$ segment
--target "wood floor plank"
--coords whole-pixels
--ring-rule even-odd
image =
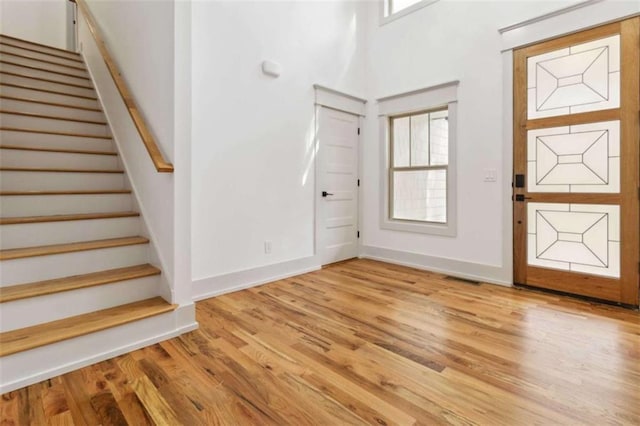
[[[63,376],[65,387],[60,395],[60,377],[27,388],[27,392],[3,395],[0,410],[11,421],[39,417],[38,409],[25,409],[24,405],[42,404],[42,413],[49,423],[72,419],[76,424],[120,422],[131,424],[269,424],[286,425],[337,424],[421,425],[640,424],[640,312],[532,291],[481,284],[472,285],[437,274],[360,258],[326,267],[322,270],[198,302],[196,308],[200,329],[150,347]]]

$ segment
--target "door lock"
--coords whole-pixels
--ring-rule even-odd
[[[333,193],[329,193],[326,191],[322,191],[322,197],[326,197],[330,195],[334,195]]]

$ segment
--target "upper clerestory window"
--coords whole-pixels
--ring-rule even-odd
[[[440,0],[381,0],[382,4],[381,13],[381,25],[392,21],[436,2]]]

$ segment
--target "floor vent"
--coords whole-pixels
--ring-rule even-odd
[[[474,280],[456,277],[450,276],[445,276],[445,279],[450,280],[458,281],[461,282],[474,285],[480,285],[480,282]]]

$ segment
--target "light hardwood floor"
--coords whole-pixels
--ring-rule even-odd
[[[464,283],[435,274],[367,260],[355,260],[333,265],[319,271],[197,303],[198,331],[1,396],[2,424],[167,424],[292,425],[393,424],[482,424],[487,425],[640,424],[640,316],[639,312],[531,291]]]

